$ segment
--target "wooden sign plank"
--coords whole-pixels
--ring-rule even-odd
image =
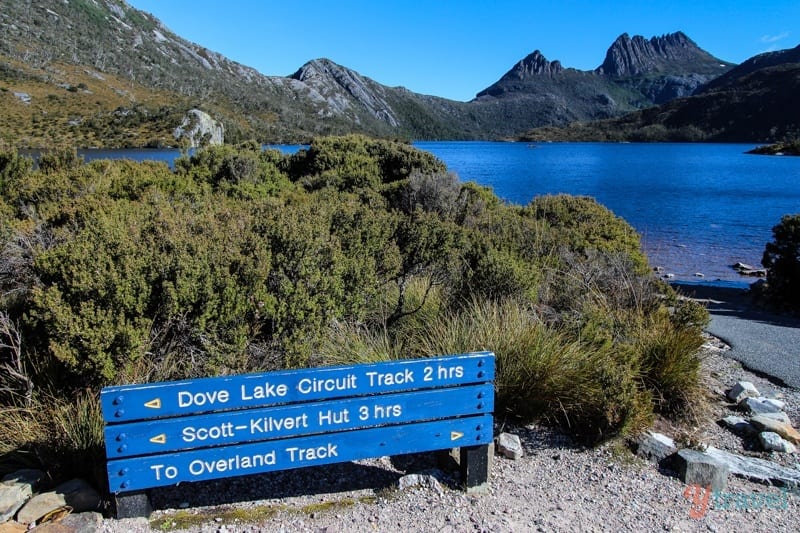
[[[263,407],[298,402],[359,396],[488,382],[494,379],[494,356],[490,351],[469,354],[369,364],[306,369],[148,384],[105,387],[101,393],[101,402],[105,421],[109,424],[162,417],[181,416],[223,410]]]
[[[492,415],[478,416],[309,436],[151,456],[112,460],[108,461],[109,486],[112,493],[128,492],[180,483],[213,479],[341,462],[365,458],[488,444],[493,438]]]
[[[106,426],[105,437],[107,458],[117,458],[167,452],[184,449],[225,445],[386,425],[406,423],[494,412],[494,386],[490,384],[409,392],[245,410],[241,410]]]

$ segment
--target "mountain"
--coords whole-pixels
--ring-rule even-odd
[[[494,84],[478,93],[473,102],[479,106],[493,104],[502,109],[502,114],[510,119],[506,123],[508,130],[543,125],[565,125],[572,122],[609,118],[691,94],[699,87],[731,68],[733,64],[718,59],[701,49],[681,31],[647,40],[641,36],[629,37],[628,33],[619,36],[607,50],[604,62],[592,72],[563,67],[560,61],[549,61],[537,50],[516,64]]]
[[[627,33],[619,36],[608,50],[604,62],[594,71],[611,78],[618,84],[639,92],[649,101],[656,104],[663,103],[672,99],[693,94],[699,87],[727,71],[735,65],[715,58],[700,48],[682,32],[676,32],[647,40],[640,36],[629,37]]]
[[[639,111],[618,118],[571,125],[564,128],[541,128],[530,131],[523,138],[527,140],[627,140],[650,141],[737,141],[770,142],[800,137],[800,107],[795,104],[800,93],[800,46],[793,49],[757,55],[701,87],[691,96],[672,100],[664,104]]]
[[[2,134],[10,143],[24,136],[30,145],[46,144],[65,136],[83,145],[132,145],[173,143],[172,134],[190,109],[200,108],[224,124],[226,140],[233,142],[251,137],[274,142],[308,140],[312,135],[360,132],[378,136],[400,136],[434,138],[466,138],[479,133],[461,125],[463,103],[416,94],[402,88],[389,88],[326,60],[311,61],[292,76],[267,76],[177,36],[151,15],[134,9],[122,0],[4,0],[0,18],[0,89],[0,111],[12,121]],[[14,93],[27,94],[22,102]],[[64,129],[64,135],[49,134]]]
[[[298,142],[316,135],[357,132],[375,136],[426,139],[469,139],[508,138],[539,125],[563,125],[579,120],[614,117],[690,91],[692,87],[710,80],[715,73],[725,72],[729,65],[712,58],[681,33],[650,39],[621,35],[608,51],[602,66],[591,72],[562,67],[559,61],[550,62],[538,51],[521,60],[498,81],[468,103],[415,93],[402,87],[389,87],[327,59],[313,59],[288,76],[267,76],[174,34],[153,16],[133,8],[123,0],[4,0],[0,18],[0,114],[5,118],[0,140],[17,145],[40,146],[69,142],[83,146],[157,146],[181,143],[174,135],[192,130],[192,139],[210,138],[210,131],[224,132],[225,141],[234,142],[254,138],[266,142]]]

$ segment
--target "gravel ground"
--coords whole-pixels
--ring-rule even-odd
[[[430,454],[381,459],[179,486],[173,489],[152,491],[156,511],[150,519],[104,520],[104,531],[120,533],[182,528],[194,532],[284,531],[288,532],[389,531],[451,532],[600,531],[800,531],[800,495],[730,476],[727,491],[740,503],[724,510],[712,502],[696,506],[693,519],[691,495],[684,496],[687,487],[670,472],[636,457],[620,442],[589,449],[579,446],[555,430],[537,426],[496,428],[520,435],[527,456],[515,461],[495,456],[488,493],[469,496],[459,489],[452,474],[437,469]],[[723,355],[726,347],[714,341],[708,343],[704,365],[709,396],[700,427],[674,428],[661,421],[656,428],[679,438],[702,442],[733,451],[767,458],[800,469],[797,456],[779,456],[752,451],[752,445],[717,425],[714,420],[733,412],[722,394],[737,380],[751,380],[761,392],[787,401],[787,411],[796,426],[800,420],[800,392],[744,370],[740,364]],[[406,472],[432,471],[441,482],[441,487],[396,490],[396,481]]]
[[[711,322],[707,329],[713,335],[725,341],[731,348],[729,356],[743,363],[746,367],[775,377],[792,387],[800,388],[800,352],[797,348],[800,344],[800,319],[773,314],[755,309],[751,306],[749,297],[745,291],[738,289],[698,285],[676,284],[684,294],[693,295],[705,302],[711,315]]]

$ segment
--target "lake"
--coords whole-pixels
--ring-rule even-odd
[[[765,244],[772,239],[771,229],[784,214],[800,213],[800,158],[760,156],[744,154],[755,145],[749,144],[503,143],[498,142],[415,142],[415,146],[434,154],[462,179],[491,187],[498,196],[509,202],[525,205],[538,195],[563,193],[592,196],[628,222],[641,234],[643,247],[653,266],[660,266],[680,280],[700,280],[694,274],[703,274],[702,281],[746,282],[754,280],[740,276],[729,267],[738,261],[759,267]],[[87,160],[102,157],[122,157],[171,161],[178,153],[174,150],[81,151]],[[286,146],[284,151],[297,151],[298,146]]]

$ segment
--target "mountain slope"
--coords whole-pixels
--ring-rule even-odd
[[[536,52],[516,64],[507,74],[468,103],[414,93],[401,87],[388,87],[326,59],[311,60],[290,76],[267,76],[177,36],[151,15],[134,9],[122,0],[4,0],[0,18],[0,113],[9,119],[0,134],[9,143],[38,146],[70,141],[85,146],[134,146],[174,144],[173,132],[191,109],[203,110],[225,126],[225,141],[232,142],[253,138],[266,142],[304,141],[315,135],[357,132],[375,136],[426,139],[476,139],[512,137],[532,127],[617,116],[681,94],[710,79],[711,63],[717,61],[680,33],[652,39],[620,37],[608,51],[603,66],[592,72],[565,68]]]
[[[696,94],[614,119],[571,125],[565,128],[542,128],[531,131],[522,138],[528,140],[584,140],[697,141],[737,141],[770,142],[800,136],[800,108],[795,104],[800,90],[800,46],[793,49],[755,56],[698,90]]]
[[[563,67],[559,61],[549,61],[537,50],[516,64],[494,84],[478,93],[474,102],[478,107],[492,104],[502,109],[501,113],[511,119],[506,123],[510,129],[547,125],[565,125],[571,122],[609,118],[689,94],[716,76],[730,69],[732,64],[717,59],[701,49],[682,32],[649,39],[639,36],[620,35],[608,49],[603,64],[592,72]]]
[[[42,0],[38,2],[7,0],[0,15],[4,38],[0,42],[0,72],[9,89],[16,90],[9,82],[20,77],[77,85],[87,80],[64,81],[58,71],[69,65],[80,66],[99,74],[128,82],[123,89],[129,92],[131,107],[141,103],[135,98],[140,92],[159,91],[163,105],[179,116],[192,106],[206,110],[225,124],[228,140],[256,137],[271,141],[305,140],[314,135],[359,132],[382,136],[435,136],[462,138],[466,135],[453,121],[461,115],[459,103],[415,94],[403,89],[388,88],[326,60],[312,61],[291,77],[267,76],[177,36],[153,17],[131,7],[122,0]],[[151,134],[160,138],[170,133],[163,129]],[[414,110],[413,121],[403,109]]]

